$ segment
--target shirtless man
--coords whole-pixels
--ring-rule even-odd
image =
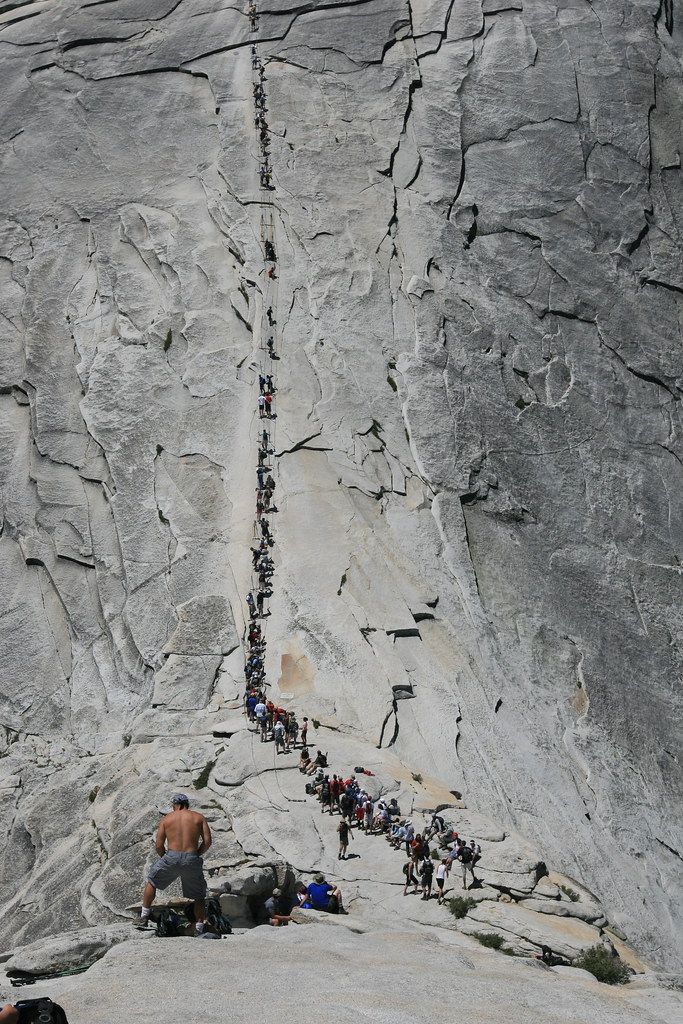
[[[194,900],[194,916],[198,934],[204,930],[206,885],[203,873],[202,857],[211,846],[212,840],[208,822],[202,814],[190,810],[188,796],[176,793],[172,798],[173,811],[161,818],[154,846],[160,859],[151,868],[143,894],[141,916],[133,922],[137,928],[146,928],[149,922],[152,904],[158,889],[163,890],[180,877],[184,897]]]

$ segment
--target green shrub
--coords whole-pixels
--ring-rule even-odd
[[[586,970],[595,976],[598,981],[610,985],[623,984],[629,981],[631,974],[629,967],[617,956],[613,956],[604,946],[598,944],[582,950],[577,958],[573,962],[574,967]]]
[[[208,762],[202,770],[197,778],[193,783],[195,790],[199,790],[207,787],[210,774],[215,765],[217,758]]]
[[[413,780],[417,783],[421,785],[423,782],[423,776],[419,773],[411,773],[411,776]]]
[[[573,902],[579,901],[580,897],[578,893],[569,887],[564,885],[560,885],[559,887],[569,898]]]
[[[167,352],[170,347],[172,343],[172,330],[169,329],[165,339],[164,346],[164,352]]]
[[[479,932],[474,934],[474,936],[484,947],[500,950],[502,949],[504,942],[503,937],[496,933],[483,933]]]
[[[465,898],[459,896],[448,899],[448,906],[449,910],[454,917],[459,920],[464,918],[467,914],[469,910],[476,906],[476,901],[470,897]]]

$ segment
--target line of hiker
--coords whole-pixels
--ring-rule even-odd
[[[253,721],[253,709],[257,704],[266,706],[266,676],[265,657],[267,644],[263,626],[258,620],[268,617],[267,602],[271,595],[275,565],[271,552],[275,543],[269,517],[279,512],[273,498],[276,486],[271,460],[274,455],[273,439],[274,423],[268,428],[259,426],[257,441],[257,455],[253,541],[251,545],[253,585],[246,597],[248,618],[245,667],[245,708]],[[273,309],[277,259],[273,235],[272,200],[264,197],[265,210],[261,222],[265,277],[263,299],[266,321],[262,326],[261,336],[266,338],[264,358],[268,365],[259,367],[257,405],[259,420],[276,420],[275,397],[277,391],[274,369],[276,359],[274,329],[277,324]],[[252,87],[254,106],[254,122],[259,150],[259,180],[262,191],[273,191],[269,131],[266,115],[265,69],[259,55],[257,43],[253,41],[251,48]],[[282,750],[287,745],[289,724],[276,716],[278,741],[282,740]],[[258,11],[255,3],[250,3],[247,11],[252,32],[258,31]],[[274,705],[269,701],[270,709],[262,735],[263,741],[272,730]],[[280,735],[284,725],[284,736]]]

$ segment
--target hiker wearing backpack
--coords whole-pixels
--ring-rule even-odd
[[[341,812],[340,807],[340,794],[342,787],[342,783],[335,773],[330,783],[330,814],[333,814],[335,808]]]
[[[434,865],[430,856],[426,856],[420,865],[419,871],[422,887],[422,900],[430,900]]]
[[[206,884],[204,877],[202,856],[210,849],[212,839],[208,823],[202,814],[190,810],[188,796],[176,793],[172,798],[173,810],[162,818],[156,835],[155,846],[159,859],[150,871],[143,895],[141,914],[133,923],[137,928],[148,928],[152,905],[158,889],[165,890],[174,880],[181,879],[183,896],[194,901],[194,914],[197,935],[204,931]]]
[[[404,897],[407,893],[409,885],[413,884],[413,894],[416,894],[418,890],[418,880],[414,872],[414,863],[411,857],[404,865],[402,869],[405,879],[403,893]]]
[[[463,889],[468,890],[466,878],[468,870],[474,883],[477,880],[474,874],[474,855],[471,848],[463,844],[460,848],[456,858],[462,863],[462,869]]]

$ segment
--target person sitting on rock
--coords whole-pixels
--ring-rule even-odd
[[[449,855],[449,861],[452,863],[458,856],[459,851],[464,842],[459,838],[458,832],[453,832],[452,836],[453,838],[453,846]]]
[[[549,967],[562,966],[571,966],[571,963],[560,956],[553,953],[550,947],[542,945],[541,949],[542,951],[540,956],[538,955],[534,958],[539,959]]]
[[[340,889],[335,885],[326,881],[324,874],[316,874],[312,882],[307,888],[307,893],[308,899],[314,909],[320,910],[332,913],[338,913],[342,914],[346,913],[342,904],[342,894]]]
[[[309,774],[313,774],[318,768],[323,768],[323,769],[327,767],[327,757],[319,750],[317,750],[316,758],[313,760]]]
[[[264,905],[269,917],[269,923],[273,926],[285,926],[289,924],[291,918],[285,907],[281,889],[275,888],[270,898],[266,901]]]
[[[309,900],[306,886],[300,883],[296,888],[295,897],[296,902],[295,905],[302,909],[312,909],[312,905]]]
[[[385,804],[381,804],[377,813],[373,824],[373,828],[383,834],[388,832],[390,825],[390,818],[388,809]]]
[[[311,762],[308,747],[304,746],[301,750],[299,766],[300,771],[305,773],[310,766]]]
[[[405,841],[406,831],[406,827],[404,822],[400,822],[392,826],[391,834],[387,836],[387,840],[394,849],[397,849],[401,847]]]
[[[400,808],[397,802],[396,798],[392,798],[387,806],[387,810],[391,819],[396,819],[400,818]]]

